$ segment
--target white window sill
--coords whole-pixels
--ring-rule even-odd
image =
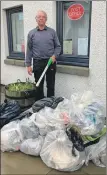
[[[88,77],[89,75],[89,68],[76,66],[71,66],[61,65],[57,65],[57,72],[62,73],[74,75],[83,76]]]
[[[61,65],[57,65],[57,72],[62,73],[74,75],[83,76],[88,77],[89,75],[89,68],[84,67],[72,66]],[[9,59],[5,59],[4,62],[4,63],[8,65],[18,66],[25,67],[25,63],[24,60]]]
[[[4,63],[8,65],[18,66],[25,67],[25,63],[24,60],[20,60],[12,59],[6,59],[5,58]]]

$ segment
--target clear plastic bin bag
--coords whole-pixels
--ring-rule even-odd
[[[15,121],[11,122],[3,127],[1,130],[1,151],[3,152],[7,151],[11,152],[14,151],[18,151],[20,147],[21,142],[23,141],[23,137],[21,132],[20,129],[19,125],[20,121]]]
[[[85,149],[86,155],[86,159],[85,164],[88,165],[89,161],[92,160],[95,165],[101,167],[106,167],[106,135],[101,137],[99,142],[96,144],[90,146]]]
[[[71,120],[71,125],[75,125],[78,126],[81,131],[81,134],[84,135],[94,135],[100,132],[104,126],[104,122],[105,120],[103,104],[101,102],[94,98],[93,93],[89,91],[85,91],[83,95],[73,94],[71,97],[71,110],[70,114]]]
[[[67,113],[65,114],[66,113],[62,113],[58,110],[54,110],[48,107],[46,107],[40,111],[39,112],[35,114],[35,124],[39,129],[40,135],[46,135],[48,132],[53,131],[57,129],[63,129],[65,130],[66,126],[65,128],[65,124],[69,122],[69,118],[68,120],[67,116],[68,118]]]
[[[41,158],[46,165],[51,168],[53,168],[57,170],[64,171],[75,171],[81,168],[85,161],[85,152],[79,152],[74,148],[72,143],[68,138],[65,132],[66,131],[60,130],[56,130],[51,132],[46,135],[44,143],[42,149],[40,153]]]
[[[39,138],[34,139],[30,139],[26,140],[23,142],[22,143],[20,146],[20,151],[26,154],[35,156],[39,156],[40,154],[41,149],[43,145],[44,138],[41,136],[37,137]]]
[[[37,138],[39,135],[39,130],[37,126],[35,125],[34,120],[34,114],[32,114],[32,116],[28,118],[25,118],[20,121],[20,129],[23,136],[23,138],[24,140],[33,138]]]

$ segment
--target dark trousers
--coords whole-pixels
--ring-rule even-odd
[[[47,97],[50,97],[55,95],[55,81],[56,67],[56,63],[55,63],[51,65],[50,66],[47,71],[46,74],[47,92]],[[33,69],[35,81],[36,82],[38,81],[48,62],[48,60],[34,60],[33,63]],[[37,87],[36,96],[36,100],[40,100],[40,99],[44,98],[44,78],[43,78],[38,88]]]

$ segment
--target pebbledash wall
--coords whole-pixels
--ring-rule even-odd
[[[104,1],[92,1],[92,7],[91,28],[90,53],[89,72],[89,76],[87,77],[83,76],[71,75],[72,74],[58,73],[56,75],[56,96],[64,96],[68,98],[70,98],[71,94],[75,93],[76,92],[82,92],[86,90],[92,90],[97,97],[106,105],[106,2]],[[54,1],[2,1],[1,4],[1,69],[2,67],[1,76],[1,84],[5,85],[9,83],[15,82],[18,78],[22,80],[20,81],[24,81],[29,77],[28,75],[25,67],[22,67],[13,65],[6,65],[4,62],[8,55],[7,29],[6,22],[6,18],[5,9],[13,7],[20,5],[23,5],[24,21],[24,30],[25,44],[27,39],[27,35],[30,30],[35,27],[36,23],[35,22],[35,15],[37,10],[41,9],[46,11],[48,16],[48,20],[47,25],[55,29],[56,29],[56,2]],[[33,76],[29,78],[33,81],[35,81],[34,80]]]

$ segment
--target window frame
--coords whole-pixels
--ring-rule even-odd
[[[59,57],[58,58],[57,63],[61,65],[69,65],[76,66],[85,67],[89,67],[89,61],[90,49],[90,45],[91,29],[91,20],[92,6],[92,2],[88,2],[90,3],[89,18],[89,22],[88,37],[88,52],[87,56],[83,56],[77,55],[79,56],[73,56],[69,54],[63,54],[63,9],[64,3],[67,3],[67,1],[56,1],[56,29],[57,33],[61,46],[61,53]],[[71,2],[76,2],[74,1],[68,1]]]
[[[25,53],[23,52],[17,52],[13,51],[13,47],[12,34],[12,24],[11,15],[18,12],[23,12],[23,6],[18,6],[20,7],[16,7],[9,9],[6,10],[7,25],[8,40],[9,55],[8,57],[7,55],[7,58],[12,59],[24,60],[25,56]]]

